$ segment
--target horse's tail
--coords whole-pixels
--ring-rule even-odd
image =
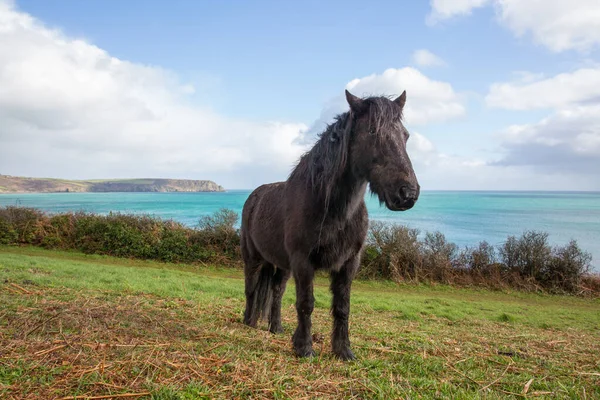
[[[277,275],[280,278],[275,266],[264,259],[254,244],[253,236],[252,223],[259,223],[258,230],[254,233],[259,239],[267,227],[262,225],[262,219],[270,220],[270,218],[261,217],[260,212],[264,213],[267,211],[256,208],[266,194],[280,187],[280,184],[267,184],[259,187],[252,192],[245,203],[242,212],[241,235],[240,240],[242,257],[244,261],[246,306],[243,323],[255,327],[259,319],[268,320],[270,316],[271,307],[273,300],[273,289]],[[278,212],[278,208],[272,211],[271,207],[266,210],[271,213]],[[257,211],[259,215],[255,215]]]
[[[270,316],[271,307],[273,299],[273,282],[276,270],[276,267],[269,263],[265,263],[254,271],[246,271],[246,309],[244,321],[247,325],[256,326],[259,319],[268,320]]]

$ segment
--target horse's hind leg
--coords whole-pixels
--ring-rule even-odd
[[[356,358],[350,348],[349,332],[350,293],[352,280],[358,268],[359,260],[358,256],[348,261],[339,271],[331,271],[331,290],[333,294],[332,307],[332,313],[334,319],[332,337],[332,350],[335,355],[343,360],[351,360]]]
[[[244,324],[253,327],[257,326],[259,315],[259,311],[256,306],[257,302],[256,296],[258,295],[256,288],[257,288],[260,276],[260,272],[261,262],[254,260],[245,260],[244,272],[245,276],[245,288],[246,306],[244,316]]]
[[[281,303],[286,287],[287,282],[290,276],[290,271],[277,268],[273,280],[273,297],[269,321],[269,330],[273,333],[283,333],[283,328],[281,322]]]

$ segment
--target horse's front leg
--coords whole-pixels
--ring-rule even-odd
[[[298,258],[292,261],[292,266],[296,289],[296,305],[298,324],[297,328],[293,336],[293,345],[296,355],[302,357],[315,356],[312,346],[311,325],[311,317],[314,307],[313,282],[314,274],[314,269],[306,259]]]
[[[333,294],[332,305],[332,313],[334,318],[332,336],[332,352],[339,358],[343,360],[352,360],[356,358],[350,348],[349,333],[349,323],[350,301],[351,282],[358,269],[360,260],[358,255],[351,259],[338,271],[331,271],[331,284],[330,288]]]

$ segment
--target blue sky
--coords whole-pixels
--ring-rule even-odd
[[[389,1],[320,1],[292,2],[270,1],[175,1],[165,2],[98,0],[49,2],[42,0],[17,1],[20,9],[39,18],[51,27],[57,27],[70,36],[84,38],[118,58],[134,62],[166,68],[197,84],[199,89],[206,85],[210,95],[198,93],[198,101],[214,107],[224,114],[252,118],[277,118],[311,121],[325,102],[351,79],[411,64],[412,52],[423,47],[443,58],[451,67],[437,69],[428,76],[453,83],[456,90],[484,93],[491,82],[509,79],[513,70],[559,72],[561,63],[569,63],[569,55],[555,55],[527,41],[514,40],[508,32],[493,22],[493,9],[482,9],[473,17],[432,27],[426,25],[425,18],[431,8],[426,1],[407,2]],[[249,97],[257,100],[250,103],[242,100]]]
[[[483,0],[282,2],[278,1],[84,1],[0,0],[0,22],[9,28],[0,31],[0,84],[13,85],[0,98],[6,111],[0,114],[0,137],[5,144],[0,152],[0,174],[89,178],[148,176],[213,179],[230,188],[250,188],[264,182],[284,179],[305,146],[334,114],[346,110],[342,90],[351,86],[358,95],[408,93],[407,127],[414,134],[409,152],[424,189],[600,190],[600,182],[592,172],[600,167],[600,118],[594,116],[600,103],[600,72],[598,50],[600,43],[600,4],[596,1]],[[24,138],[38,142],[33,149]]]

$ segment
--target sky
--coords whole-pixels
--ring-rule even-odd
[[[0,174],[74,179],[155,178],[210,179],[229,189],[251,189],[264,183],[285,180],[296,163],[336,114],[347,111],[344,89],[358,96],[407,94],[405,125],[411,134],[407,150],[423,190],[541,190],[600,191],[600,4],[599,0],[492,0],[373,1],[238,1],[58,0],[0,0]]]

